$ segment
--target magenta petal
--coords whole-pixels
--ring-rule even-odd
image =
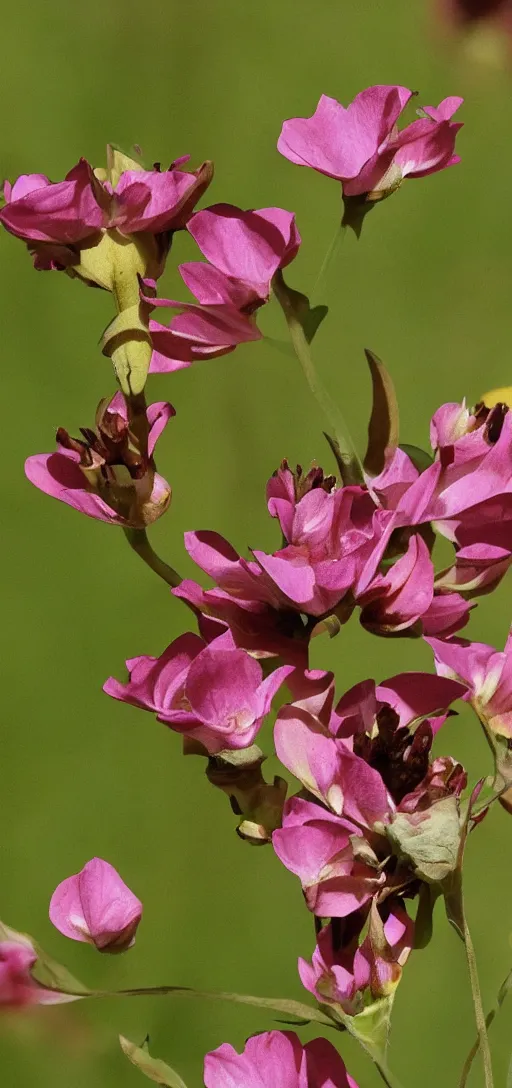
[[[122,880],[113,866],[99,858],[95,858],[89,861],[78,876],[80,898],[87,927],[93,941],[99,950],[108,949],[123,950],[134,943],[136,929],[142,916],[142,904]]]
[[[439,676],[418,672],[401,673],[385,681],[376,688],[376,695],[379,700],[391,706],[399,714],[399,726],[407,725],[417,719],[447,710],[454,701],[465,696],[467,692],[466,686],[454,680]]]
[[[66,453],[58,453],[34,455],[25,460],[25,472],[28,479],[43,492],[62,501],[88,516],[117,525],[124,525],[123,519],[117,514],[98,496],[87,490],[85,478],[76,462]]]
[[[292,705],[286,705],[279,710],[274,729],[274,737],[276,753],[280,761],[301,783],[306,789],[333,807],[340,814],[342,803],[341,791],[334,786],[339,759],[334,737],[325,735],[323,730],[311,715]]]
[[[159,233],[169,230],[180,215],[183,203],[188,193],[197,183],[196,176],[179,170],[155,171],[127,171],[122,174],[113,194],[114,212],[110,223],[125,233],[148,231]]]
[[[13,185],[10,201],[0,212],[0,220],[10,232],[29,242],[76,243],[104,226],[104,214],[96,200],[93,189],[91,168],[85,160],[80,160],[63,182],[45,184],[44,176],[36,175],[40,182],[33,184],[26,177]]]
[[[290,259],[289,250],[298,248],[297,238],[292,234],[293,214],[280,209],[265,209],[253,211],[246,211],[228,204],[217,204],[195,214],[188,223],[188,228],[207,260],[224,274],[256,286],[261,297],[265,299],[268,295],[270,281],[283,259]]]
[[[333,178],[340,180],[355,178],[391,132],[393,127],[411,95],[410,90],[397,86],[375,86],[362,91],[346,110],[334,99],[322,95],[314,115],[309,118],[295,118],[284,122],[277,148],[283,155],[299,165],[307,165]]]
[[[147,412],[147,417],[149,426],[148,447],[149,457],[153,454],[156,443],[163,432],[168,422],[176,413],[174,408],[169,402],[155,402],[148,407]]]
[[[204,1065],[204,1083],[207,1088],[283,1088],[338,1088],[338,1083],[317,1080],[301,1074],[304,1063],[303,1048],[297,1036],[291,1032],[271,1031],[249,1038],[242,1054],[238,1054],[230,1044],[224,1044],[206,1055]],[[340,1080],[339,1088],[346,1088]]]
[[[55,890],[50,901],[49,916],[52,923],[62,934],[72,939],[83,942],[91,941],[91,935],[85,917],[80,895],[79,875],[77,874],[62,881]]]

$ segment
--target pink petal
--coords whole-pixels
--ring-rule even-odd
[[[88,516],[113,524],[120,525],[126,524],[124,519],[113,511],[101,498],[87,490],[85,477],[73,458],[64,453],[58,453],[35,455],[28,458],[25,463],[25,474],[30,481],[43,492],[62,501]]]

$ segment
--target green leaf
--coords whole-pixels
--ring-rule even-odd
[[[427,452],[417,446],[405,443],[400,443],[399,447],[410,459],[416,468],[421,472],[433,464],[433,457]]]
[[[380,474],[398,446],[399,434],[399,414],[397,398],[392,380],[386,368],[379,358],[371,351],[366,348],[365,353],[371,373],[373,392],[372,410],[368,427],[368,444],[363,463],[366,471],[370,476],[376,476]]]
[[[120,1034],[119,1039],[123,1052],[128,1058],[144,1075],[157,1084],[169,1088],[187,1088],[181,1077],[164,1062],[150,1056],[147,1038],[140,1048]]]
[[[456,797],[449,796],[433,804],[429,810],[423,814],[424,818],[417,822],[406,813],[397,812],[387,829],[387,834],[395,851],[410,863],[415,874],[421,879],[433,884],[440,883],[457,870],[459,862],[461,839],[461,825]]]

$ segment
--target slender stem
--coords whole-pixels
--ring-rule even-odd
[[[492,1061],[487,1030],[487,1024],[483,1007],[474,948],[463,905],[462,902],[463,930],[463,935],[474,1007],[479,1046],[481,1050],[484,1070],[485,1088],[494,1088],[494,1084],[492,1068]]]
[[[150,543],[145,529],[124,528],[126,538],[131,547],[151,569],[169,585],[176,588],[182,581],[181,576],[170,566],[161,559],[154,551]]]
[[[495,1005],[488,1013],[485,1020],[486,1028],[489,1029],[500,1009],[512,986],[512,969],[507,975],[499,990]],[[478,1037],[475,1041],[465,1061],[460,1080],[459,1088],[465,1088],[472,1064],[480,1046],[480,1038]]]
[[[328,272],[339,250],[340,244],[344,234],[343,228],[340,224],[336,231],[326,252],[321,266],[311,291],[311,299],[313,301]]]
[[[294,297],[297,293],[288,288],[280,271],[273,278],[273,289],[276,297],[282,308],[288,327],[292,344],[297,358],[301,365],[305,377],[311,391],[332,427],[345,470],[344,475],[344,483],[359,482],[362,478],[362,468],[342,415],[325,388],[315,368],[307,339],[294,302]]]

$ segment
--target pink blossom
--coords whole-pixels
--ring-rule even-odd
[[[185,579],[172,591],[175,596],[188,602],[200,614],[199,621],[201,632],[205,623],[219,622],[219,633],[228,626],[235,646],[249,651],[253,657],[264,660],[268,658],[279,657],[286,662],[304,670],[307,665],[309,635],[301,617],[296,611],[286,611],[276,608],[270,603],[255,599],[241,600],[220,589],[205,590],[198,583]]]
[[[357,599],[362,608],[361,617],[362,625],[376,633],[386,634],[397,633],[412,626],[421,619],[432,603],[434,592],[434,570],[428,547],[420,534],[412,534],[406,551],[386,573],[377,573],[365,592]]]
[[[376,509],[372,498],[360,487],[347,487],[329,491],[320,486],[307,491],[295,504],[269,496],[269,511],[279,518],[288,542],[285,547],[271,554],[257,550],[253,551],[255,562],[245,560],[218,534],[210,532],[186,533],[185,540],[187,550],[196,563],[216,581],[220,589],[241,600],[263,602],[279,609],[290,609],[317,616],[333,609],[341,602],[348,589],[354,586],[356,593],[366,587],[375,572],[384,552],[392,529],[393,514]]]
[[[226,276],[250,287],[261,300],[268,300],[271,281],[277,269],[286,267],[296,256],[301,242],[293,213],[274,207],[245,211],[230,204],[217,204],[192,215],[187,227],[205,257],[212,265]]]
[[[386,882],[386,874],[379,870],[377,858],[373,855],[370,863],[358,857],[353,844],[365,841],[359,828],[318,804],[296,797],[286,802],[283,815],[283,827],[273,832],[272,841],[275,852],[283,864],[300,879],[306,904],[309,910],[319,917],[345,917],[365,906]]]
[[[197,304],[154,298],[151,292],[154,288],[150,282],[146,282],[142,297],[152,308],[165,307],[179,311],[167,326],[151,319],[149,326],[152,338],[153,350],[150,367],[152,373],[167,372],[185,368],[197,361],[221,356],[231,352],[241,343],[259,340],[262,336],[252,315],[254,310],[262,303],[252,288],[225,275],[212,266],[199,262],[190,262],[179,266],[179,270],[185,283],[197,299]]]
[[[114,186],[110,181],[101,182],[84,158],[66,176],[64,182],[52,183],[44,174],[22,175],[12,186],[7,182],[3,192],[7,204],[0,212],[0,220],[6,229],[28,243],[53,243],[63,245],[73,245],[105,229],[117,229],[124,235],[144,231],[158,234],[184,226],[194,204],[211,179],[211,165],[206,163],[194,173],[187,173],[173,165],[166,171],[126,170]]]
[[[101,952],[120,952],[132,947],[135,942],[135,934],[142,915],[142,904],[124,883],[115,869],[107,862],[99,858],[92,858],[79,873],[68,878],[59,884],[52,896],[49,910],[50,920],[60,932],[71,939],[92,944]]]
[[[452,639],[446,642],[433,638],[426,638],[434,652],[436,668],[440,676],[456,678],[466,684],[468,689],[466,695],[481,719],[491,732],[497,735],[512,739],[512,635],[509,634],[503,651],[499,651],[486,644],[459,639]]]
[[[284,122],[278,142],[278,150],[292,162],[309,167],[342,182],[345,198],[370,194],[370,200],[376,200],[397,188],[405,177],[422,177],[460,161],[454,152],[456,134],[461,125],[450,121],[463,100],[459,98],[446,98],[438,108],[424,107],[422,116],[399,133],[395,124],[413,94],[404,86],[372,86],[361,92],[347,108],[323,94],[314,113],[310,118],[294,118]]]
[[[38,955],[30,940],[19,934],[15,937],[14,930],[12,939],[0,941],[0,1006],[13,1008],[39,1004],[54,1004],[72,1001],[73,996],[47,990],[38,983],[32,976],[32,970],[37,963]]]
[[[362,907],[384,887],[403,887],[414,879],[412,872],[386,866],[391,851],[387,835],[397,812],[423,811],[445,796],[458,795],[466,780],[463,769],[452,761],[429,764],[429,754],[433,737],[447,716],[450,703],[465,692],[463,684],[439,688],[440,678],[421,674],[402,674],[375,688],[373,681],[366,681],[347,692],[332,711],[333,674],[310,673],[290,679],[295,702],[279,709],[274,731],[276,752],[281,762],[300,782],[312,800],[293,798],[285,805],[282,828],[273,834],[274,849],[285,865],[300,878],[308,908],[321,917],[343,917]]]
[[[401,900],[387,899],[383,905],[385,921],[374,904],[371,909],[367,934],[360,944],[360,935],[366,920],[366,912],[362,911],[344,920],[335,919],[320,930],[311,964],[299,957],[299,972],[302,983],[321,1003],[336,1006],[349,1015],[358,1015],[368,1002],[389,995],[396,987],[412,946],[413,926]]]
[[[206,1056],[204,1066],[204,1082],[207,1088],[290,1088],[357,1088],[355,1081],[348,1075],[341,1057],[329,1041],[322,1038],[315,1039],[303,1046],[295,1033],[276,1030],[249,1037],[242,1054],[238,1054],[230,1044],[224,1044]]]
[[[491,411],[483,408],[476,416],[466,412],[464,405],[449,404],[444,406],[434,415],[431,426],[431,440],[435,455],[433,463],[420,473],[402,450],[398,450],[380,475],[369,481],[371,491],[385,507],[395,509],[397,524],[411,526],[433,521],[443,534],[453,539],[453,520],[483,502],[512,491],[512,414],[506,405],[497,404]],[[399,478],[405,482],[398,491]]]
[[[230,748],[245,748],[252,744],[265,716],[270,710],[273,697],[292,669],[290,665],[278,667],[264,680],[260,664],[244,650],[236,648],[230,634],[226,633],[208,645],[198,636],[186,633],[175,640],[159,658],[141,657],[126,661],[130,676],[126,685],[110,677],[103,689],[113,697],[157,713],[158,720],[201,743],[211,754]]]
[[[98,407],[95,432],[88,428],[82,431],[83,438],[74,439],[61,427],[57,433],[57,453],[33,455],[25,462],[25,471],[29,480],[45,493],[62,501],[89,516],[112,524],[140,528],[152,523],[166,511],[171,499],[171,487],[154,469],[153,452],[158,438],[169,420],[175,413],[171,404],[160,402],[150,405],[147,411],[149,430],[147,455],[137,454],[131,440],[125,399],[119,392],[108,402],[102,401]]]

